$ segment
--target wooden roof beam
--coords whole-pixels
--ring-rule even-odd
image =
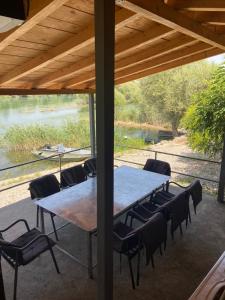
[[[166,63],[163,65],[157,66],[147,70],[143,69],[144,70],[138,73],[134,74],[133,74],[120,78],[116,78],[115,83],[116,84],[120,84],[134,80],[136,80],[150,75],[164,71],[180,66],[200,60],[205,59],[209,57],[217,55],[222,53],[223,52],[219,49],[213,48],[213,49],[199,53],[188,56],[185,58],[180,58],[175,61],[170,62]],[[94,88],[94,85],[89,85],[89,88]]]
[[[120,59],[115,62],[115,68],[117,71],[132,65],[135,65],[139,63],[147,60],[151,60],[155,58],[169,53],[173,51],[184,47],[185,46],[190,45],[194,43],[196,43],[196,41],[189,37],[185,36],[184,36],[179,39],[177,39],[169,41],[165,41],[159,44],[135,53],[128,57]],[[95,70],[93,70],[93,71],[83,74],[72,79],[65,83],[64,84],[65,87],[68,87],[80,85],[81,83],[90,81],[90,80],[95,78]]]
[[[139,47],[152,42],[161,38],[165,37],[173,32],[171,29],[162,25],[156,25],[151,27],[150,27],[148,31],[144,32],[145,33],[140,32],[136,34],[130,38],[120,42],[116,44],[115,48],[115,52],[117,56],[123,54],[132,50],[137,47]],[[83,71],[91,67],[94,67],[95,59],[94,55],[89,57],[85,58],[58,71],[52,73],[46,76],[40,80],[34,83],[34,87],[41,87],[51,85],[55,81],[69,75],[75,74],[80,71]]]
[[[56,46],[50,49],[43,54],[41,54],[22,65],[8,72],[7,74],[0,77],[0,85],[12,82],[28,74],[48,65],[48,64],[57,59],[63,58],[65,56],[75,51],[83,48],[88,46],[94,42],[94,25],[91,23],[87,28],[63,42]],[[117,29],[127,24],[128,19],[133,19],[136,14],[132,12],[125,9],[120,9],[116,14],[116,22]]]
[[[225,4],[224,0],[179,0],[172,6],[177,9],[182,9],[194,11],[225,11]]]
[[[30,89],[6,88],[0,88],[0,95],[43,95],[62,94],[85,94],[92,93],[96,90],[88,88],[86,89]]]
[[[24,24],[8,32],[2,33],[0,35],[0,51],[4,50],[4,49],[14,41],[34,27],[37,24],[63,5],[63,4],[67,2],[69,0],[42,0],[34,1],[36,0],[31,0],[30,2],[30,6],[29,13],[28,17]]]
[[[161,0],[148,1],[142,0],[127,0],[125,1],[118,1],[117,4],[132,11],[140,14],[149,19],[165,25],[194,38],[209,44],[213,46],[213,47],[217,47],[224,51],[225,49],[225,38],[220,35],[215,33],[214,31],[189,17],[179,12],[175,9],[167,5]],[[188,0],[187,3],[191,2]]]
[[[169,54],[164,55],[156,59],[144,62],[134,66],[132,66],[120,71],[117,71],[115,77],[118,78],[124,77],[133,74],[138,73],[145,69],[147,69],[161,65],[162,65],[169,62],[175,61],[181,58],[185,58],[191,55],[203,52],[212,49],[212,46],[200,42],[199,42],[191,47],[187,47],[181,50],[176,50],[174,51]]]

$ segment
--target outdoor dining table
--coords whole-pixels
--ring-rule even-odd
[[[41,222],[42,230],[44,233],[44,216],[43,209],[47,210],[75,225],[87,233],[88,241],[88,254],[87,265],[89,277],[93,278],[92,246],[92,235],[97,231],[97,177],[91,178],[86,181],[66,189],[35,202],[41,209]],[[147,197],[155,190],[168,182],[171,177],[127,166],[122,166],[114,169],[114,217],[117,217],[139,202]]]

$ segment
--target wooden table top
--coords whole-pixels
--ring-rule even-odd
[[[86,181],[52,195],[35,202],[37,205],[76,225],[86,231],[92,231],[96,229],[97,221],[97,185],[96,187],[97,178],[91,178]],[[126,166],[121,166],[123,167],[116,168],[114,172],[114,216],[126,210],[136,202],[139,201],[147,196],[154,190],[159,187],[170,179],[171,177]]]

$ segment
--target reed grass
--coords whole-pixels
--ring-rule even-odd
[[[9,128],[6,132],[4,136],[0,141],[0,144],[9,151],[31,151],[39,148],[46,144],[56,145],[57,144],[63,144],[67,147],[82,147],[86,146],[90,144],[90,138],[89,125],[88,121],[84,120],[76,123],[68,119],[61,127],[55,127],[50,125],[36,124],[24,126],[18,125],[13,126]],[[122,133],[119,132],[118,127],[115,127],[115,152],[124,152],[126,149],[127,151],[126,146],[133,147],[145,147],[143,139],[139,138],[125,138]],[[123,145],[125,147],[117,146],[119,145]]]

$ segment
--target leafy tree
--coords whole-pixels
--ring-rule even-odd
[[[206,62],[201,62],[184,66],[147,77],[141,81],[141,85],[143,93],[142,112],[142,121],[152,123],[159,122],[164,123],[166,122],[170,124],[175,137],[178,133],[178,127],[181,119],[191,101],[192,94],[204,88],[207,84],[207,80],[212,73],[213,65]]]
[[[222,153],[223,142],[225,137],[225,65],[221,65],[215,72],[207,88],[203,91],[196,94],[195,99],[195,103],[189,107],[189,108],[183,119],[183,123],[187,130],[188,134],[188,139],[192,148],[194,149],[213,156],[218,153]]]

